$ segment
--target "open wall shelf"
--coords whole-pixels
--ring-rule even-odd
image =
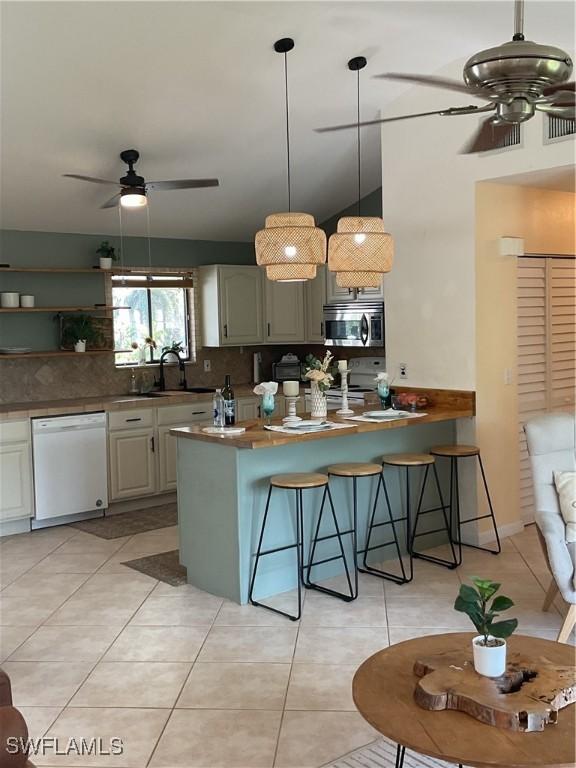
[[[70,312],[83,312],[106,311],[125,309],[130,309],[130,307],[121,307],[98,305],[94,305],[90,306],[85,306],[81,307],[73,306],[45,307],[34,307],[28,308],[24,307],[6,308],[0,308],[0,313],[24,313],[47,312],[53,313]]]

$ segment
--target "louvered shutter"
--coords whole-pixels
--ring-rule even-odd
[[[520,461],[520,496],[521,516],[526,524],[534,519],[532,481],[530,464],[523,427],[524,422],[537,415],[547,411],[547,313],[546,290],[546,259],[519,258],[517,276],[517,320],[518,342],[517,356],[518,372],[519,439]]]
[[[521,514],[525,524],[534,520],[532,479],[523,426],[526,421],[539,414],[554,410],[573,410],[575,402],[576,372],[576,260],[550,257],[535,258],[518,258],[517,284],[518,382],[520,475],[520,494]]]

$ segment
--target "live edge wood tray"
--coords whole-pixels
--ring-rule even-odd
[[[416,703],[427,710],[442,710],[449,709],[462,711],[486,724],[513,731],[542,731],[548,725],[557,724],[560,709],[576,702],[576,667],[559,665],[550,661],[542,654],[528,654],[516,651],[508,653],[506,673],[497,678],[488,678],[477,673],[474,668],[471,650],[447,651],[417,659],[414,665],[414,673],[419,679],[414,694]]]

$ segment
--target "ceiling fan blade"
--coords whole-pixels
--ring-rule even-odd
[[[466,144],[460,152],[462,154],[469,154],[487,151],[498,148],[503,140],[514,130],[515,126],[513,123],[495,123],[491,117],[482,122],[472,139]]]
[[[546,101],[544,102],[553,106],[566,107],[570,107],[576,105],[576,92],[570,91],[560,90],[546,97]]]
[[[385,79],[406,82],[445,89],[463,93],[474,94],[476,90],[467,86],[464,82],[446,78],[416,74],[394,73],[385,73],[373,76],[378,79]]]
[[[117,206],[120,199],[120,193],[117,193],[105,203],[99,207],[102,209],[106,209],[113,208]]]
[[[109,185],[110,184],[118,186],[119,182],[115,181],[107,180],[76,174],[62,174],[63,177],[73,178],[76,179],[86,181],[93,183]]]
[[[495,107],[492,103],[483,107],[479,107],[472,105],[464,107],[453,107],[442,110],[438,110],[426,112],[403,115],[357,123],[345,124],[314,129],[318,133],[332,132],[354,128],[387,123],[434,115],[450,116],[455,115],[473,114],[480,112],[492,111]]]
[[[219,187],[219,180],[214,178],[208,178],[206,179],[188,179],[172,180],[147,182],[145,186],[149,189],[160,190],[168,190],[187,189],[211,187]]]
[[[561,119],[572,120],[576,119],[576,105],[572,104],[568,105],[560,104],[545,104],[540,103],[535,106],[537,110]]]
[[[543,93],[544,96],[548,96],[553,94],[559,91],[570,91],[574,92],[576,89],[576,81],[561,83],[544,88]]]

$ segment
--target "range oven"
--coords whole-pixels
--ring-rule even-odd
[[[323,311],[326,346],[367,347],[384,347],[384,302],[356,302],[326,304]]]

